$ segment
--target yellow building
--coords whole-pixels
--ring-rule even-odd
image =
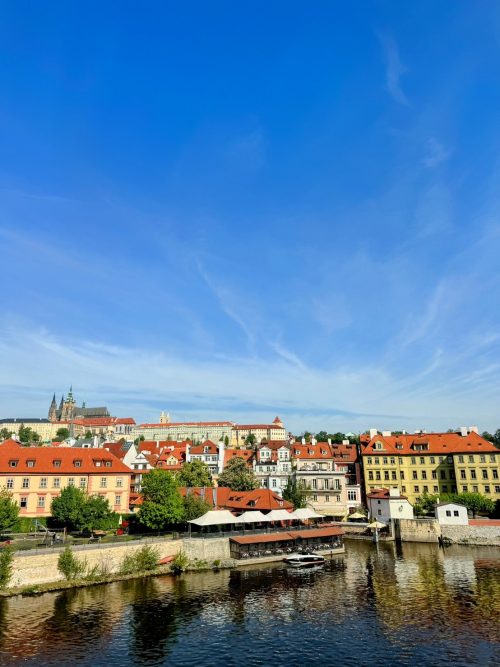
[[[381,487],[398,487],[401,493],[405,495],[412,504],[424,493],[434,494],[472,492],[482,494],[495,501],[500,499],[500,450],[473,430],[464,428],[458,433],[425,433],[397,435],[374,435],[362,453],[365,485],[367,493]]]
[[[29,427],[40,436],[41,442],[47,443],[52,441],[56,436],[58,429],[65,427],[69,428],[68,423],[59,422],[53,423],[47,419],[31,418],[21,419],[23,418],[8,418],[0,420],[0,430],[4,429],[10,433],[10,435],[18,435],[21,426]]]
[[[276,417],[272,424],[252,424],[242,425],[236,424],[233,426],[231,438],[231,445],[235,447],[243,446],[248,436],[253,435],[258,443],[264,440],[271,441],[283,441],[287,440],[287,432],[280,418]]]
[[[0,445],[0,488],[5,488],[12,493],[14,500],[20,505],[20,517],[50,516],[51,501],[67,486],[76,486],[91,495],[98,495],[108,500],[111,509],[116,512],[128,512],[131,470],[107,450],[57,447],[23,447],[11,439]]]

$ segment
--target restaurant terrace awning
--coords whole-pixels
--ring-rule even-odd
[[[295,518],[292,513],[288,512],[289,511],[282,509],[277,510],[273,510],[266,515],[266,521],[291,521]]]
[[[258,510],[252,511],[250,510],[243,513],[236,518],[236,523],[246,523],[244,524],[263,522],[269,522],[268,517]]]
[[[234,524],[238,522],[238,518],[233,515],[229,510],[212,510],[207,512],[199,518],[189,521],[188,523],[203,527],[206,526]]]
[[[317,513],[309,508],[299,508],[290,514],[292,519],[305,520],[315,518],[324,518],[323,515]]]

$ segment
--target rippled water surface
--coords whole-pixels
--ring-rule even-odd
[[[277,666],[312,665],[500,665],[500,549],[491,548],[453,547],[443,551],[433,545],[404,545],[402,551],[391,545],[348,541],[345,553],[317,571],[293,571],[279,564],[212,573],[192,573],[178,578],[162,577],[118,583],[36,597],[0,600],[0,663],[7,665],[161,665],[272,665]]]

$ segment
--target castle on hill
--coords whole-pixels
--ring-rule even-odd
[[[77,406],[71,387],[66,397],[63,395],[60,400],[59,407],[57,406],[55,392],[49,408],[48,417],[49,421],[54,422],[66,422],[73,419],[86,418],[88,419],[104,417],[111,417],[107,407],[86,407],[84,401],[81,406]]]

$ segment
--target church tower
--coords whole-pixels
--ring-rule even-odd
[[[54,422],[58,421],[57,420],[57,405],[56,403],[55,392],[49,409],[48,416],[49,421]]]
[[[76,402],[73,396],[72,390],[72,386],[71,386],[66,399],[63,404],[60,417],[60,421],[69,421],[73,418],[74,414],[74,410]]]

